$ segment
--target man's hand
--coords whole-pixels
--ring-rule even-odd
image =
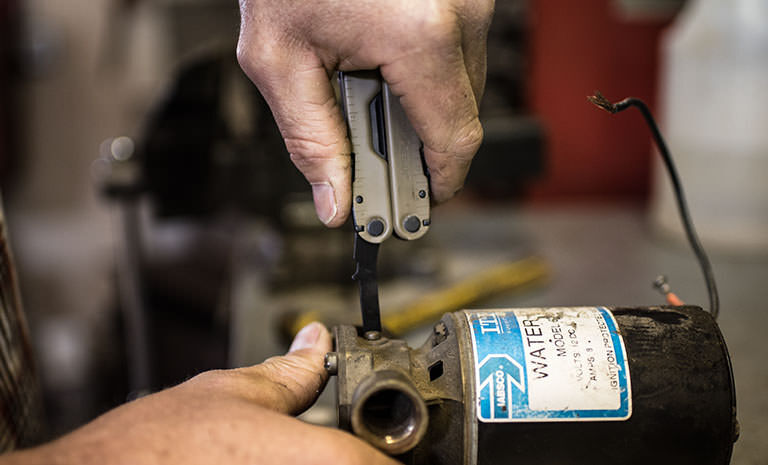
[[[52,443],[33,449],[1,457],[0,464],[144,464],[206,464],[370,464],[393,465],[397,463],[358,439],[342,431],[310,425],[288,416],[299,413],[312,404],[325,384],[327,377],[323,365],[324,354],[331,349],[330,335],[322,325],[314,323],[300,331],[287,355],[272,358],[259,365],[238,369],[206,372],[180,385],[126,404]]]
[[[240,0],[241,26],[237,53],[241,66],[258,87],[270,106],[294,163],[312,185],[315,205],[319,218],[329,226],[340,226],[349,215],[351,200],[350,146],[345,125],[328,78],[334,70],[347,71],[378,68],[401,103],[424,145],[424,154],[431,176],[432,198],[439,203],[451,198],[462,186],[471,161],[482,140],[483,132],[478,117],[478,103],[484,89],[486,66],[486,36],[493,10],[493,0],[299,0],[287,2],[278,0]]]

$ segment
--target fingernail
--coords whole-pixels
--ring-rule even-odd
[[[330,183],[326,182],[312,184],[313,199],[318,217],[324,224],[330,223],[335,217],[337,213],[336,199],[334,190]]]
[[[289,349],[290,352],[313,347],[317,342],[323,330],[322,324],[317,322],[313,322],[301,329],[294,339]]]

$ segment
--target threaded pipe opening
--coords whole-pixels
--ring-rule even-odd
[[[413,432],[415,428],[415,407],[411,398],[405,393],[396,389],[383,389],[370,395],[361,405],[361,417],[362,423],[369,431],[377,436],[384,438],[386,442],[391,443],[401,440]]]
[[[362,383],[357,393],[351,416],[353,430],[358,435],[379,448],[391,454],[400,454],[413,448],[423,437],[426,431],[428,420],[426,405],[419,394],[410,382],[398,376],[390,378],[379,373],[366,382]]]

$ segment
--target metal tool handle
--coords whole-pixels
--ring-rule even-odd
[[[421,141],[411,125],[397,97],[392,94],[388,85],[383,83],[383,110],[386,133],[389,167],[391,195],[395,234],[402,239],[413,240],[422,237],[428,229],[430,222],[430,208],[428,180],[424,166]]]
[[[372,118],[378,116],[370,111],[374,99],[381,94],[381,80],[377,71],[365,71],[352,73],[341,73],[339,78],[342,101],[349,130],[349,134],[352,145],[354,165],[353,178],[353,217],[356,229],[361,238],[372,243],[381,243],[392,234],[392,217],[390,199],[389,178],[386,153],[378,143],[381,134],[380,129],[384,121],[376,121],[377,125],[371,124]]]
[[[394,232],[400,239],[413,240],[422,237],[430,226],[430,206],[428,178],[424,166],[420,141],[398,100],[376,70],[340,74],[340,88],[354,154],[353,205],[353,216],[358,234],[368,242],[381,243]]]

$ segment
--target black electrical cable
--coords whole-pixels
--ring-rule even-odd
[[[694,227],[679,177],[668,148],[650,111],[643,101],[636,98],[627,98],[616,103],[610,103],[599,91],[595,91],[595,95],[587,97],[588,101],[613,114],[620,112],[632,106],[637,107],[642,114],[652,133],[655,142],[663,160],[672,184],[678,209],[688,241],[697,258],[704,276],[709,297],[710,312],[715,319],[719,313],[719,298],[714,275],[709,259],[699,239]]]

